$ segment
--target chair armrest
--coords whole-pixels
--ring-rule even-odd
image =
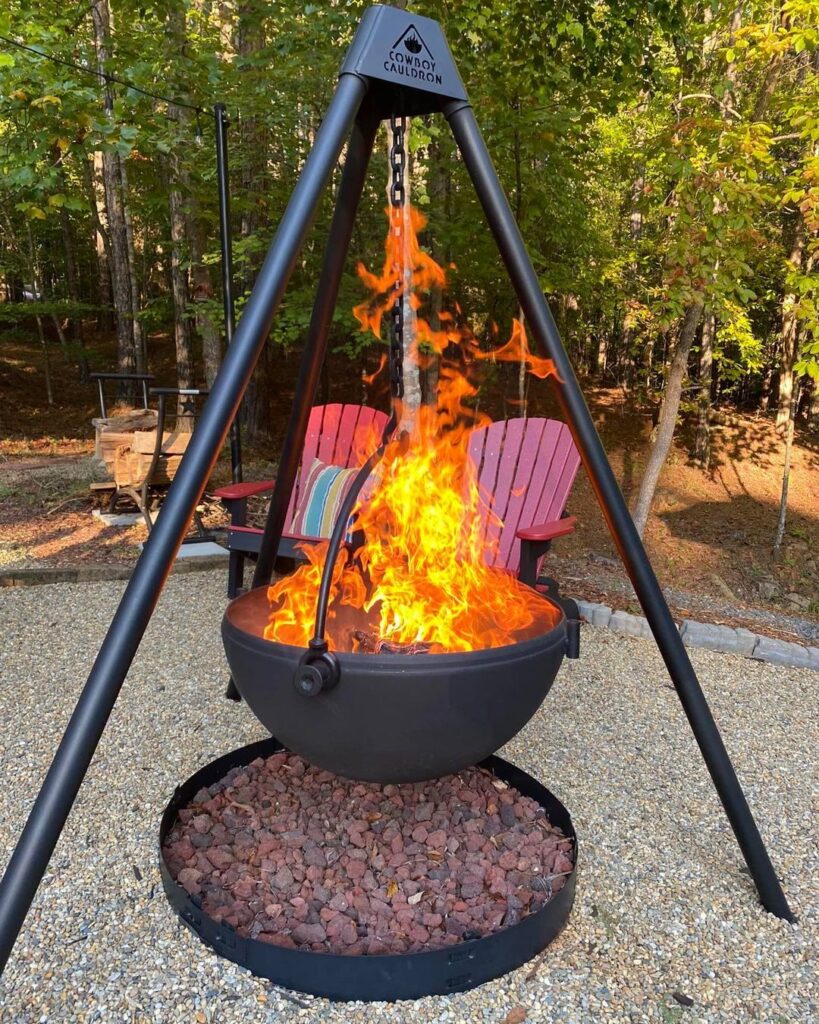
[[[549,541],[557,537],[564,536],[574,531],[576,524],[576,517],[569,516],[548,523],[521,529],[516,532],[517,538],[523,541],[529,541],[540,542]]]
[[[221,500],[227,502],[245,499],[248,497],[264,493],[273,489],[275,480],[267,480],[265,481],[249,482],[237,483],[226,485],[215,490],[213,494]]]

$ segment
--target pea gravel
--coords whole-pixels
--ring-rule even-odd
[[[0,1023],[187,1024],[441,1022],[500,1024],[507,1018],[537,1022],[819,1022],[819,984],[816,978],[818,861],[816,752],[819,748],[816,675],[699,650],[690,651],[799,921],[789,926],[762,911],[654,644],[584,627],[582,659],[564,666],[540,713],[504,753],[550,786],[572,812],[580,843],[577,902],[566,931],[535,963],[469,993],[398,1004],[339,1004],[283,991],[212,955],[180,925],[165,900],[156,866],[159,817],[176,784],[216,756],[266,735],[247,709],[222,700],[226,675],[218,627],[224,604],[224,572],[171,577],[0,985]],[[6,862],[125,585],[116,581],[6,590],[0,594],[0,625],[5,642],[0,655],[0,862]]]

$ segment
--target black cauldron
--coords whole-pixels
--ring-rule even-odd
[[[404,654],[336,653],[337,683],[310,696],[300,684],[300,669],[306,657],[304,648],[267,640],[262,636],[270,611],[265,587],[241,595],[228,606],[221,627],[228,662],[238,690],[258,719],[286,746],[314,764],[347,778],[384,783],[423,781],[458,771],[482,761],[517,734],[536,712],[550,688],[572,639],[562,608],[545,597],[547,621],[552,625],[542,634],[508,646],[466,652],[435,654]]]

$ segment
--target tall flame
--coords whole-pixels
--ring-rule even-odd
[[[331,649],[356,649],[360,642],[349,625],[351,609],[358,624],[378,643],[434,652],[463,651],[506,645],[553,624],[548,606],[534,591],[522,586],[509,574],[487,566],[497,530],[486,531],[493,514],[477,483],[477,470],[468,454],[470,432],[491,422],[469,404],[478,392],[470,378],[483,360],[525,362],[531,372],[541,378],[554,371],[551,362],[531,354],[523,324],[515,319],[510,339],[498,348],[483,350],[470,330],[446,310],[436,313],[434,327],[422,308],[431,291],[446,287],[446,271],[421,248],[417,237],[427,221],[415,207],[387,208],[389,222],[382,271],[374,274],[360,263],[358,273],[371,295],[353,310],[362,330],[381,338],[381,325],[397,294],[406,295],[413,313],[407,354],[421,367],[437,356],[440,360],[437,406],[423,405],[402,421],[407,428],[390,443],[374,475],[374,484],[357,509],[356,530],[364,534],[364,546],[340,554],[334,573],[327,636]],[[310,640],[327,544],[305,545],[306,564],[268,588],[272,612],[264,636],[279,642],[303,646]],[[369,451],[377,447],[381,438],[372,436]]]

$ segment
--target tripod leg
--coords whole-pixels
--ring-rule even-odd
[[[0,885],[0,969],[4,967],[84,777],[177,552],[241,400],[328,177],[335,164],[368,86],[354,74],[343,74],[264,263],[234,339],[218,375],[162,510],[140,557]]]
[[[286,514],[302,454],[310,413],[327,348],[328,337],[341,279],[379,120],[371,114],[361,113],[357,119],[352,132],[327,242],[307,339],[303,353],[286,435],[280,459],[252,585],[256,587],[269,583],[285,524]]]
[[[557,375],[552,378],[560,406],[567,421],[611,533],[646,616],[765,908],[781,918],[794,920],[698,680],[608,460],[521,237],[471,108],[459,102],[449,105],[446,114],[532,334],[545,355],[553,361]]]

